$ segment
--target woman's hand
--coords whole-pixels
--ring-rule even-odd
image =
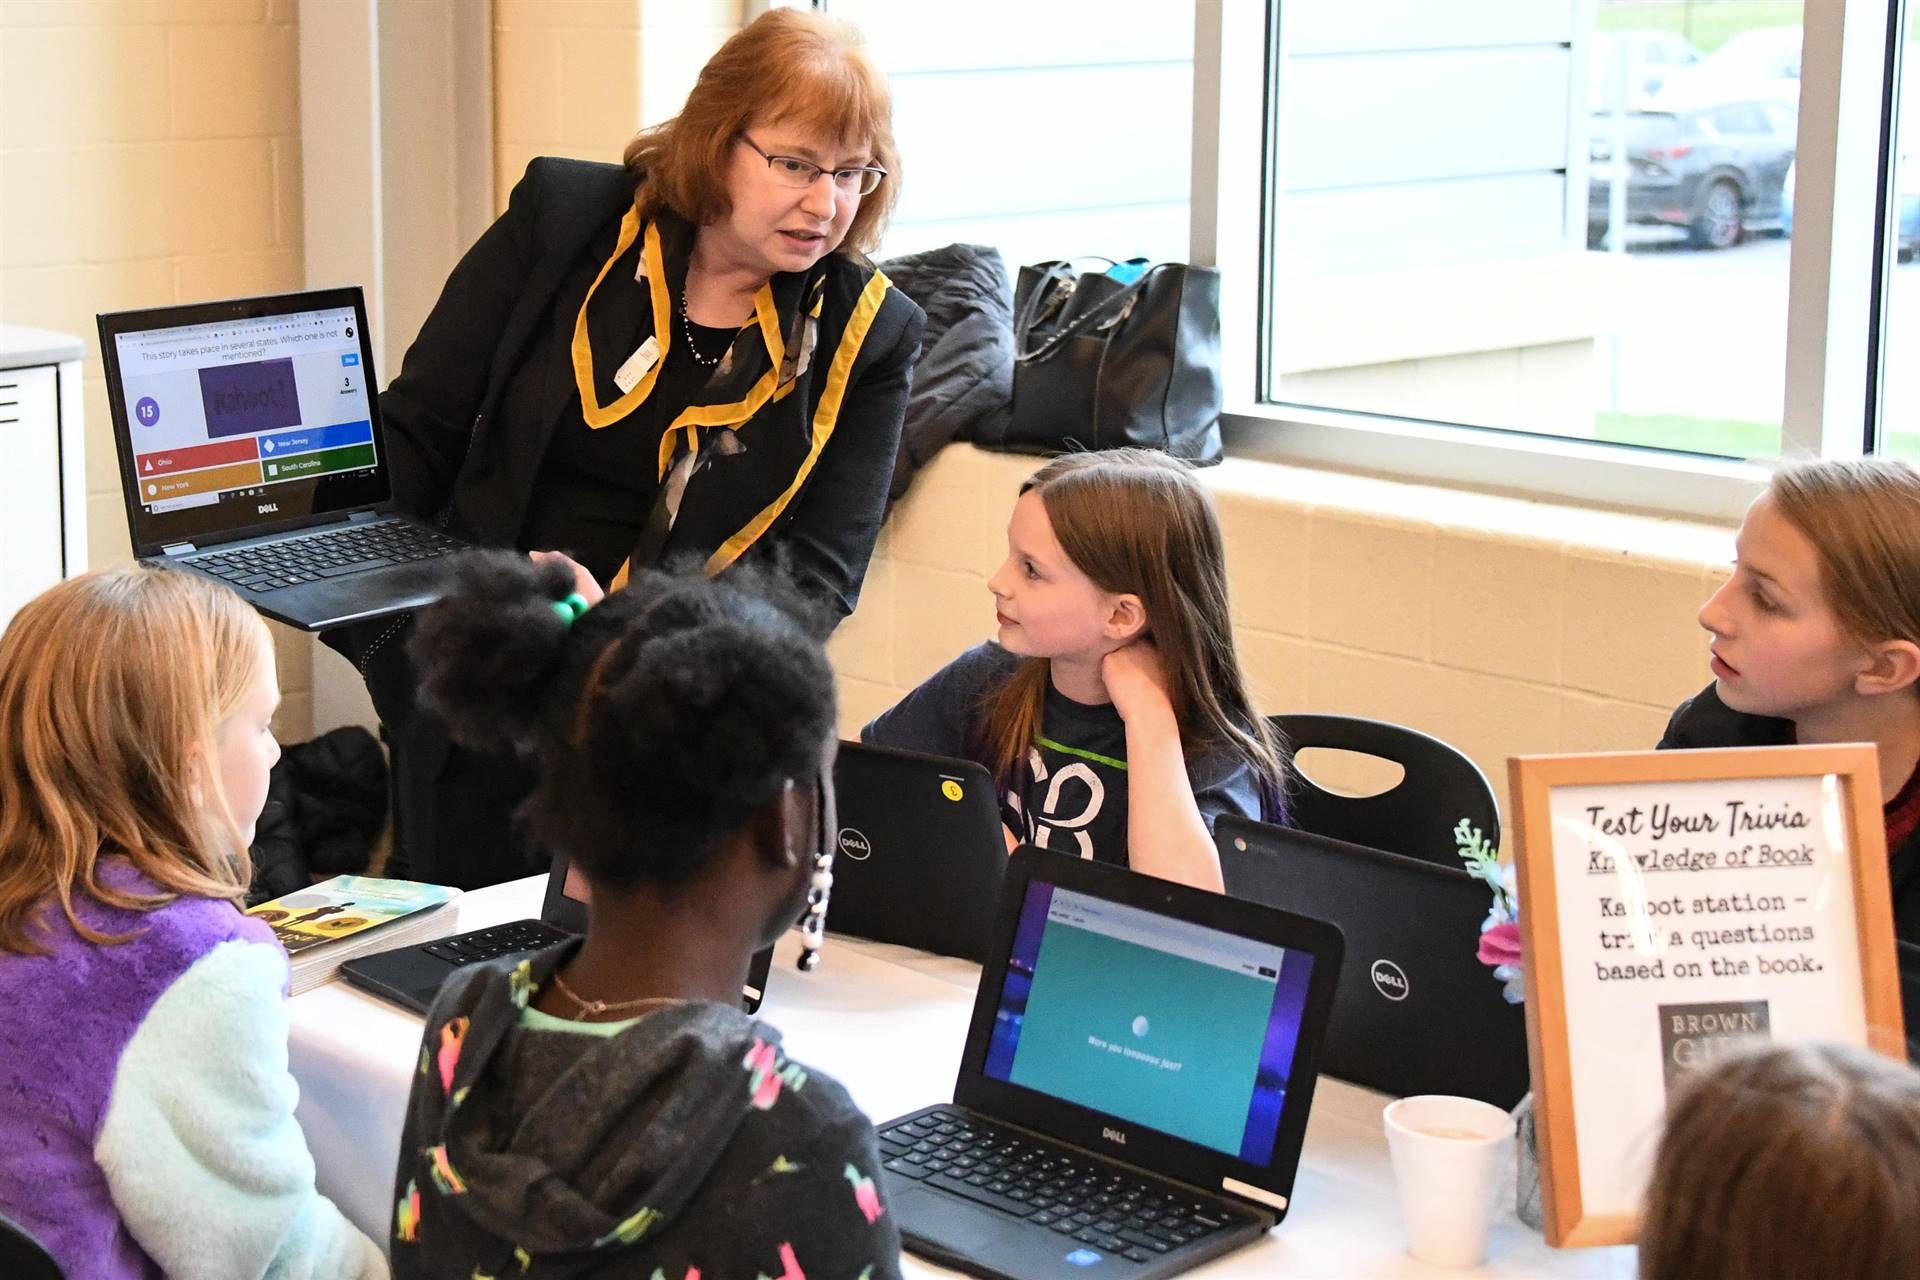
[[[1170,685],[1157,647],[1149,640],[1141,637],[1105,655],[1101,664],[1101,677],[1114,706],[1124,722],[1131,725],[1164,716],[1170,719],[1172,712]]]
[[[605,592],[586,568],[560,551],[534,551],[529,553],[531,559],[538,564],[557,563],[565,565],[572,573],[574,580],[574,589],[591,607],[605,598]]]

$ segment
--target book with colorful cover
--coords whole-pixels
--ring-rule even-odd
[[[461,893],[458,889],[403,880],[342,875],[248,909],[247,914],[267,923],[290,956],[290,990],[295,995],[332,977],[341,962],[366,952],[402,946],[451,931],[454,912],[439,910]]]

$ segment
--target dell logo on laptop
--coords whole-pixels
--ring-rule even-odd
[[[1380,958],[1371,966],[1370,977],[1375,987],[1384,997],[1392,1001],[1401,1001],[1408,997],[1410,986],[1404,971],[1394,962]]]
[[[263,515],[278,512],[278,507],[277,503],[261,503],[257,507],[258,514]]]
[[[842,828],[838,835],[838,846],[840,853],[853,860],[867,860],[871,854],[871,846],[867,837],[855,828]]]
[[[1123,1132],[1111,1128],[1103,1127],[1101,1131],[1102,1138],[1119,1145],[1127,1145],[1127,1135]]]

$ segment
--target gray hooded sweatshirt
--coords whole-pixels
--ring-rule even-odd
[[[694,1001],[652,1011],[609,1035],[558,1027],[527,1008],[532,996],[579,944],[565,943],[508,966],[475,966],[454,976],[429,1013],[401,1144],[391,1251],[395,1278],[635,1277],[639,1280],[888,1280],[899,1275],[897,1229],[880,1195],[872,1127],[839,1085],[784,1058],[777,1032],[727,1005]]]

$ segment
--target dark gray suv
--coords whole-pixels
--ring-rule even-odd
[[[1703,105],[1682,110],[1644,110],[1627,113],[1623,121],[1626,146],[1626,215],[1629,223],[1673,226],[1684,229],[1695,247],[1720,249],[1738,244],[1748,230],[1780,228],[1782,187],[1795,154],[1796,118],[1792,108],[1778,101],[1754,100]],[[1598,247],[1608,230],[1611,184],[1622,171],[1613,158],[1614,119],[1605,114],[1592,117],[1588,243]]]

